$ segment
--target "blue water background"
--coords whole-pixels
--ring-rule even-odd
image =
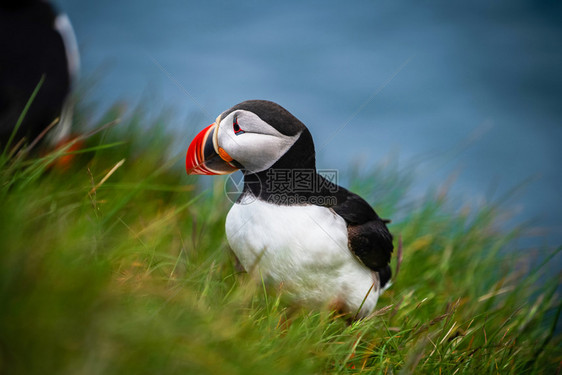
[[[443,185],[451,175],[457,176],[450,192],[459,202],[476,206],[499,198],[512,188],[525,185],[507,204],[516,213],[515,222],[529,222],[537,235],[525,244],[556,246],[562,244],[562,147],[562,6],[553,1],[406,1],[368,1],[278,2],[238,1],[92,1],[60,0],[56,3],[67,12],[74,26],[82,54],[82,77],[100,77],[88,94],[104,108],[123,100],[133,104],[143,100],[156,112],[168,107],[174,110],[169,125],[186,148],[191,137],[224,110],[245,99],[272,99],[287,108],[311,129],[318,151],[318,167],[345,170],[357,160],[366,168],[385,162],[400,168],[415,166],[412,195],[422,195],[428,188]]]

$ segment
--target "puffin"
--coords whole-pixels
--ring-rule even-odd
[[[0,144],[3,149],[11,137],[14,142],[24,137],[31,142],[41,135],[44,130],[58,118],[56,125],[44,139],[49,147],[55,147],[70,136],[73,113],[73,105],[70,95],[73,83],[77,78],[80,61],[76,39],[70,20],[66,14],[58,11],[46,0],[0,0],[0,77]],[[23,112],[34,91],[38,86],[42,82],[16,134],[12,137],[18,119]]]
[[[198,133],[189,145],[186,156],[186,170],[188,174],[211,175],[225,175],[241,169],[244,181],[242,192],[227,214],[225,225],[227,241],[245,271],[256,276],[258,280],[286,294],[297,306],[331,309],[353,320],[363,319],[372,313],[382,292],[390,285],[391,271],[389,264],[393,250],[393,237],[387,227],[388,220],[382,219],[364,199],[333,182],[316,169],[314,142],[311,133],[304,124],[279,104],[264,100],[248,100],[236,105],[219,115],[215,122]]]

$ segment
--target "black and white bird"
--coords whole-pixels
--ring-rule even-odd
[[[249,100],[241,103],[222,113],[215,122],[199,133],[190,144],[186,158],[187,174],[229,174],[241,168],[244,176],[244,187],[242,193],[227,215],[226,222],[226,234],[230,246],[246,271],[256,274],[269,284],[278,286],[300,305],[333,308],[353,318],[364,318],[372,312],[380,295],[389,284],[391,273],[389,263],[393,249],[392,236],[386,225],[388,221],[381,219],[367,202],[355,194],[321,176],[316,170],[314,144],[311,134],[304,124],[277,103],[261,100]]]
[[[79,55],[75,36],[70,22],[66,14],[58,12],[49,2],[41,0],[0,0],[0,143],[3,147],[11,135],[17,122],[33,92],[43,77],[43,82],[20,127],[16,138],[26,137],[30,143],[58,117],[59,121],[47,138],[49,143],[54,146],[69,135],[72,121],[73,107],[69,94],[79,69]]]

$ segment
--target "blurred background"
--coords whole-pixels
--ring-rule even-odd
[[[383,1],[263,2],[245,0],[200,2],[176,0],[158,2],[142,0],[96,1],[55,0],[55,4],[69,15],[80,47],[82,87],[102,110],[121,100],[132,108],[140,102],[145,110],[171,113],[168,127],[178,135],[177,152],[187,147],[194,133],[214,121],[217,114],[246,99],[267,99],[280,103],[308,126],[315,138],[319,168],[337,168],[345,174],[354,165],[366,170],[383,162],[399,169],[412,169],[414,196],[421,196],[430,188],[452,183],[450,191],[460,204],[481,205],[509,195],[507,206],[515,210],[514,223],[527,222],[532,231],[526,246],[556,246],[562,243],[562,167],[562,71],[562,6],[557,1],[494,1],[450,2],[446,1],[402,2]]]

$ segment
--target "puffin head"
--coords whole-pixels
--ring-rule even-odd
[[[245,174],[259,173],[273,167],[293,168],[297,167],[314,166],[314,147],[311,135],[305,125],[280,105],[269,101],[261,100],[249,100],[236,105],[219,115],[214,123],[202,130],[194,139],[189,146],[186,157],[186,170],[188,174],[202,174],[206,175],[229,174],[241,168]]]

